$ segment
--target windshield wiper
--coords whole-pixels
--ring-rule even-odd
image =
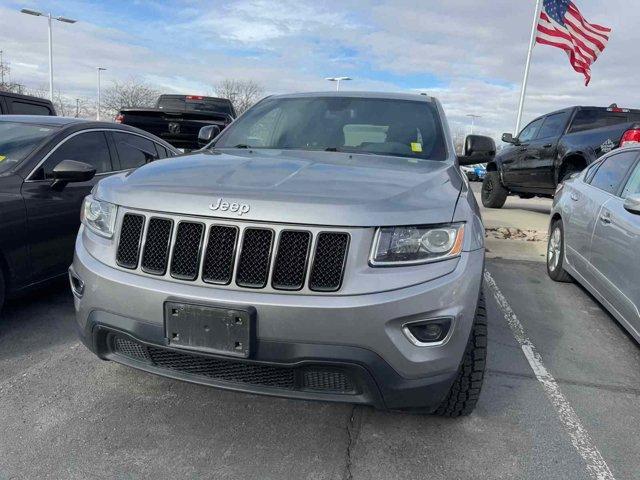
[[[238,144],[231,148],[246,149],[251,148],[251,146],[244,144]]]
[[[329,152],[339,152],[340,150],[340,148],[338,147],[327,147],[323,150]]]

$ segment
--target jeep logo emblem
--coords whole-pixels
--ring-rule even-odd
[[[219,198],[216,203],[212,203],[209,208],[214,211],[221,211],[225,212],[228,211],[236,213],[240,216],[249,212],[251,207],[247,204],[238,203],[234,202],[230,203],[222,200],[224,198]]]

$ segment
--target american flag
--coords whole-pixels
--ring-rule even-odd
[[[563,50],[568,54],[571,65],[576,72],[581,73],[585,76],[585,85],[588,85],[591,78],[590,65],[595,62],[606,46],[612,29],[595,24],[591,24],[586,21],[574,3],[569,0],[544,0],[542,9],[537,27],[537,43],[554,46]]]

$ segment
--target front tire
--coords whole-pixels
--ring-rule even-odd
[[[502,208],[506,201],[508,194],[508,190],[502,185],[498,171],[492,171],[487,173],[482,184],[481,199],[484,206],[488,208]]]
[[[446,417],[456,417],[469,415],[475,408],[479,398],[483,381],[486,366],[487,346],[487,317],[484,296],[481,291],[476,310],[475,319],[457,376],[447,396],[433,414]]]
[[[555,281],[558,282],[568,283],[573,281],[572,277],[564,270],[565,245],[563,225],[562,220],[558,219],[552,223],[548,240],[547,255],[547,271],[550,278]]]

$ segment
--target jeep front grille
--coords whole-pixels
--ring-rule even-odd
[[[245,229],[236,278],[236,285],[251,288],[264,288],[267,282],[271,257],[271,252],[273,240],[273,230],[249,228]]]
[[[269,285],[273,290],[292,291],[301,290],[306,287],[310,290],[320,292],[333,292],[339,290],[343,279],[350,238],[349,233],[327,231],[316,233],[301,229],[289,228],[234,225],[175,219],[159,216],[155,214],[148,216],[126,212],[120,226],[116,259],[117,265],[129,269],[138,269],[147,274],[178,279],[184,281],[200,281],[207,284],[226,285],[234,284],[241,288],[263,289]]]
[[[231,283],[235,258],[236,243],[238,236],[238,227],[219,225],[212,225],[210,229],[207,246],[205,252],[203,266],[203,282],[225,285]]]
[[[314,261],[311,272],[310,285],[310,290],[323,291],[335,291],[339,289],[341,285],[344,267],[348,248],[349,238],[348,234],[344,233],[321,232],[318,236]]]
[[[140,245],[140,241],[142,236],[144,224],[144,216],[140,215],[126,213],[124,216],[120,233],[120,240],[117,251],[116,258],[117,263],[122,267],[130,269],[136,269],[138,265]]]
[[[306,274],[306,266],[309,253],[311,238],[311,233],[303,231],[294,231],[286,230],[281,233],[280,237],[278,253],[276,257],[272,279],[273,288],[285,290],[298,290],[303,287]]]
[[[187,280],[194,280],[197,278],[200,259],[200,252],[203,239],[204,227],[203,223],[181,222],[178,225],[173,253],[171,263],[171,276],[178,279]]]
[[[142,270],[148,273],[159,275],[164,275],[166,271],[173,223],[171,220],[162,218],[151,218],[148,225],[147,233],[142,256]]]

